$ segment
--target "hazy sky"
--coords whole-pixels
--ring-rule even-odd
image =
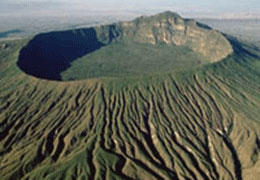
[[[252,14],[260,12],[260,0],[193,0],[129,0],[0,0],[0,15],[6,14],[11,15],[20,15],[34,13],[61,13],[66,14],[79,12],[94,11],[117,11],[115,10],[124,11],[155,11],[169,10],[176,11],[182,14],[207,15],[215,15],[229,13],[231,14],[252,13]]]

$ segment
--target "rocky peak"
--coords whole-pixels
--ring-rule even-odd
[[[178,21],[178,20],[180,21],[184,21],[184,20],[181,16],[176,13],[169,11],[165,11],[167,12],[160,13],[156,15],[149,17],[147,17],[155,20],[160,20],[158,21],[162,20],[165,20],[174,19]]]
[[[226,57],[233,52],[232,46],[226,38],[219,32],[210,28],[209,26],[199,23],[194,20],[190,19],[185,19],[175,13],[168,11],[152,16],[144,16],[134,19],[136,20],[125,22],[120,22],[120,23],[108,26],[103,26],[99,32],[106,32],[107,35],[101,35],[103,39],[106,39],[106,42],[110,42],[112,37],[117,40],[128,40],[135,41],[141,43],[146,43],[155,45],[159,43],[171,44],[173,45],[187,47],[200,54],[210,61],[213,62],[218,61]],[[105,29],[109,29],[108,31]]]
[[[158,43],[172,44],[178,46],[182,46],[190,48],[194,51],[199,53],[205,57],[210,61],[214,62],[222,59],[226,57],[233,52],[232,46],[226,38],[220,33],[212,29],[208,26],[197,22],[191,19],[185,19],[181,17],[178,14],[168,11],[167,12],[161,13],[154,16],[146,17],[139,18],[131,22],[122,23],[124,37],[127,38],[129,37],[134,40],[143,43],[157,44]]]

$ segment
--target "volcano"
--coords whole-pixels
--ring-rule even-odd
[[[260,180],[260,50],[256,47],[213,29],[194,20],[181,18],[177,13],[165,12],[149,17],[141,17],[132,21],[81,29],[44,33],[25,40],[0,42],[0,48],[4,43],[9,46],[0,50],[0,180],[31,180],[39,179],[50,180],[127,179],[212,180]]]

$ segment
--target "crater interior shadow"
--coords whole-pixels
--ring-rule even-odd
[[[53,32],[41,34],[34,37],[20,52],[19,58],[17,63],[18,67],[26,73],[34,76],[39,78],[53,80],[61,80],[61,72],[65,70],[70,67],[70,63],[76,59],[94,51],[105,45],[98,40],[96,32],[94,28],[88,28],[86,29],[65,31],[59,32]]]

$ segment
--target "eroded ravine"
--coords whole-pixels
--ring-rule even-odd
[[[235,81],[241,74],[228,73],[228,77],[217,72],[223,71],[224,62],[215,65],[213,71],[207,68],[181,79],[171,75],[154,84],[146,85],[138,84],[134,86],[129,85],[120,89],[114,88],[115,84],[101,81],[84,81],[63,83],[43,81],[23,76],[28,79],[23,83],[16,82],[19,88],[11,90],[1,96],[1,130],[0,134],[1,140],[1,178],[7,179],[138,179],[248,179],[250,170],[254,171],[260,160],[248,161],[256,151],[252,149],[248,154],[244,154],[239,150],[240,144],[258,147],[255,140],[260,135],[258,122],[241,109],[247,108],[254,112],[259,112],[260,101],[258,97],[260,93],[258,85],[249,84],[252,77],[257,80],[246,67],[240,67],[239,62],[234,62],[234,72],[238,66],[242,72],[248,72],[239,82]],[[241,139],[246,134],[253,138],[247,139]],[[244,117],[243,121],[237,117]],[[249,129],[246,132],[240,129]],[[247,85],[246,89],[243,84]]]

